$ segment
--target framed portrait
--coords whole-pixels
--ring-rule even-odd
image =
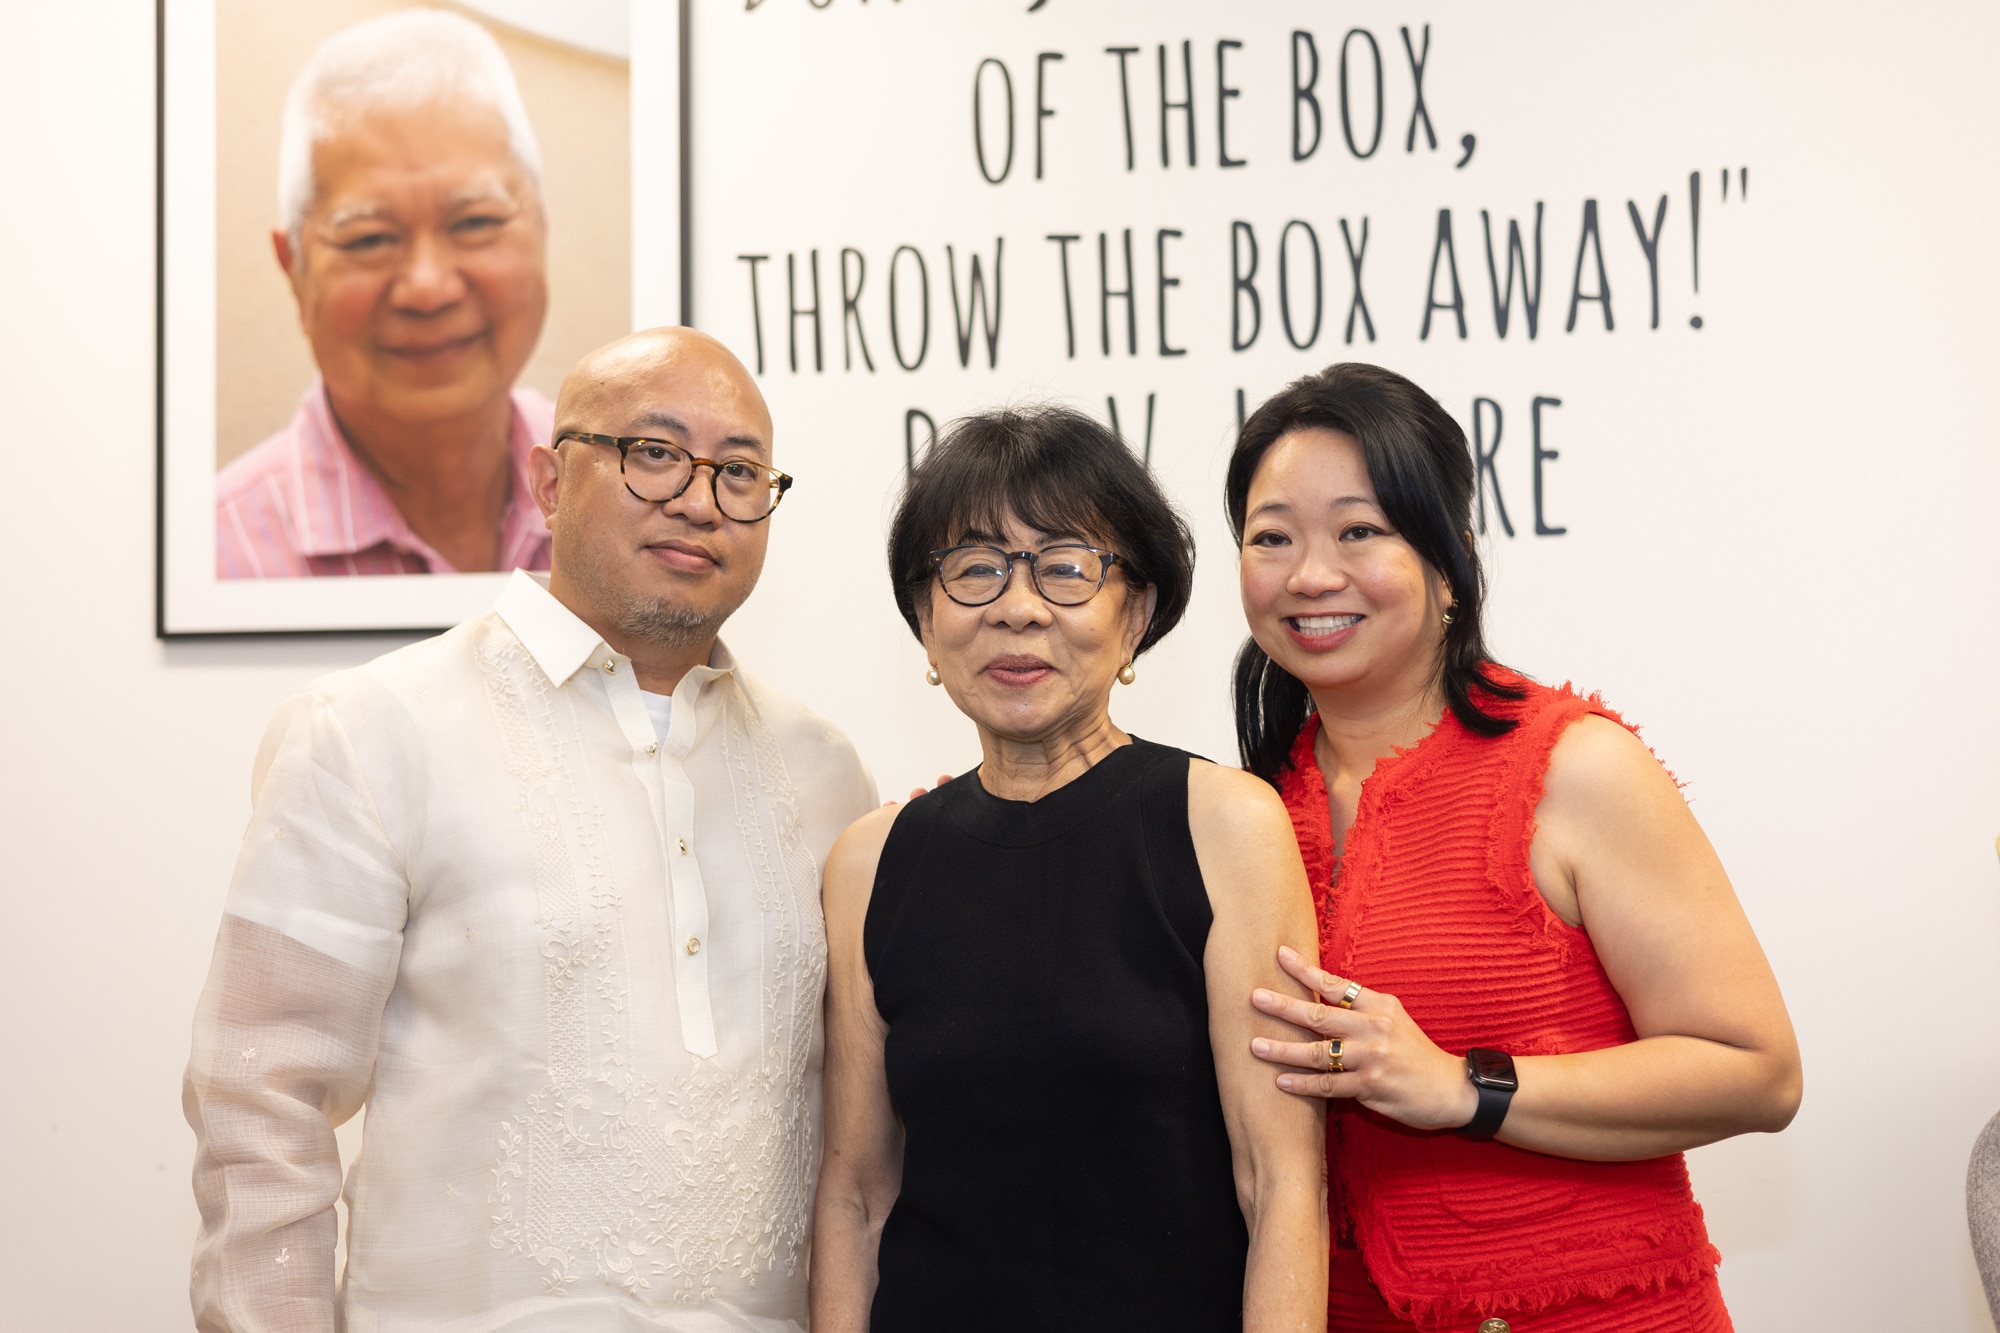
[[[158,7],[158,530],[156,631],[161,637],[433,630],[485,610],[513,568],[547,568],[548,535],[527,484],[528,449],[546,442],[561,376],[581,354],[635,327],[683,321],[687,279],[686,0],[160,0]]]

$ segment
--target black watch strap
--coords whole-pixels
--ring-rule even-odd
[[[1473,1118],[1454,1132],[1460,1137],[1477,1141],[1492,1140],[1501,1128],[1518,1085],[1511,1057],[1502,1052],[1480,1048],[1467,1052],[1467,1075],[1477,1094],[1477,1107]]]

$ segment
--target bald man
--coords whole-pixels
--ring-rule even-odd
[[[584,358],[560,389],[553,443],[533,449],[528,477],[553,539],[549,574],[515,573],[492,611],[437,637],[318,681],[279,710],[256,760],[253,806],[197,1019],[183,1102],[198,1139],[194,1185],[203,1220],[194,1260],[193,1301],[201,1329],[304,1330],[368,1330],[801,1330],[805,1319],[809,1210],[816,1168],[824,947],[819,870],[837,832],[876,803],[873,784],[848,741],[826,721],[745,673],[717,635],[758,582],[773,515],[791,480],[774,466],[771,418],[751,377],[720,343],[688,329],[635,333]],[[333,1128],[366,1106],[364,1142],[345,1183],[349,1220],[344,1281],[335,1281],[336,1199],[343,1191]]]

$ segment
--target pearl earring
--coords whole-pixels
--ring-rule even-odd
[[[1128,662],[1117,672],[1117,678],[1120,683],[1128,686],[1133,684],[1136,678],[1136,673],[1132,663]]]
[[[927,670],[925,678],[930,686],[937,686],[941,685],[941,676],[934,666]]]

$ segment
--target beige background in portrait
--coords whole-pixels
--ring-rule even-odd
[[[315,370],[288,285],[272,254],[269,234],[276,222],[276,164],[283,103],[291,81],[321,39],[353,23],[413,6],[400,0],[216,0],[217,246],[217,467],[223,465],[287,423]],[[543,185],[549,221],[549,306],[542,337],[519,382],[553,397],[564,372],[581,354],[629,330],[631,305],[629,75],[627,64],[522,33],[472,16],[495,34],[514,69],[543,157]]]

